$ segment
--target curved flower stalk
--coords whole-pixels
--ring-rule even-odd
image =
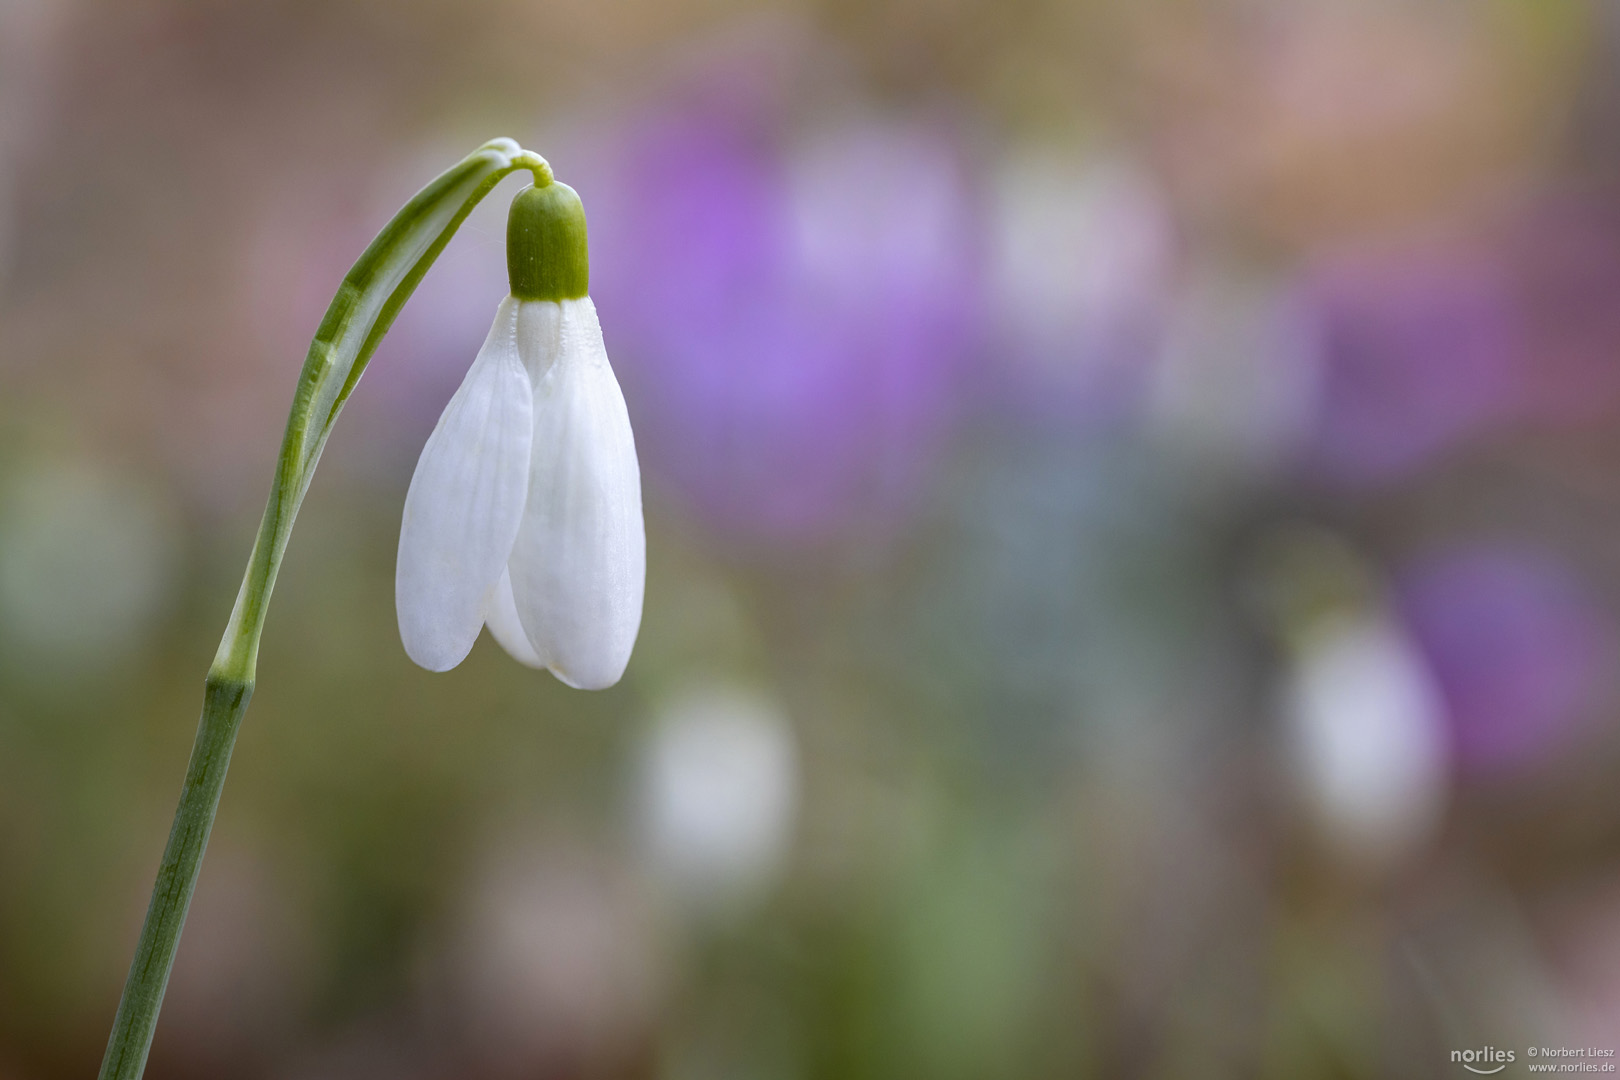
[[[252,682],[265,609],[295,516],[336,418],[398,312],[469,213],[502,178],[519,169],[531,169],[538,184],[551,183],[552,171],[543,159],[505,138],[491,141],[420,191],[379,233],[346,276],[316,332],[297,385],[269,502],[238,598],[211,672]]]
[[[402,306],[465,218],[502,178],[521,168],[533,172],[537,191],[553,186],[548,163],[508,138],[489,142],[425,187],[383,228],[345,277],[314,337],[299,378],[267,506],[238,597],[206,681],[204,706],[176,815],[101,1069],[100,1080],[133,1080],[142,1074],[162,999],[242,716],[254,687],[258,645],[271,592],[296,514],[337,415]],[[515,557],[527,534],[536,548],[556,553],[559,536],[582,543],[604,531],[563,525],[568,514],[589,514],[591,463],[568,459],[565,453],[554,462],[549,484],[531,481],[520,536],[510,546],[514,597],[522,597],[533,610],[516,601],[521,635],[513,632],[503,609],[490,620],[509,651],[534,650],[518,658],[574,672],[575,659],[559,641],[577,629],[569,621],[535,615],[567,584],[545,580],[544,565]],[[555,362],[537,375],[533,411],[540,413],[540,385],[547,370],[556,400],[572,404],[562,410],[547,404],[547,416],[560,412],[565,421],[534,432],[524,457],[569,450],[567,419],[599,405],[604,386],[589,364],[562,363],[563,355],[600,358],[600,332],[581,286],[571,319],[556,320],[584,340],[594,333],[594,349],[555,349]],[[522,245],[528,274],[536,281],[584,269],[562,264],[542,239]],[[580,685],[602,682],[604,670],[578,666]],[[545,609],[572,612],[571,618],[592,618],[588,605]],[[484,368],[463,398],[484,395]],[[616,626],[635,635],[628,612],[620,612]],[[635,542],[640,542],[639,484],[636,480]],[[516,386],[510,364],[493,370]],[[579,214],[577,248],[583,254],[583,214]],[[567,563],[550,565],[554,577],[567,573]],[[635,622],[639,622],[640,586],[636,577]],[[514,397],[509,404],[519,413],[526,407]]]

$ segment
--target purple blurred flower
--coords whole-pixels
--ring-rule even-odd
[[[1306,291],[1320,337],[1320,399],[1312,456],[1315,465],[1333,481],[1360,487],[1397,480],[1511,414],[1520,390],[1521,331],[1511,284],[1491,260],[1462,253],[1429,254],[1406,252],[1403,256],[1345,261],[1319,274]]]
[[[671,110],[631,129],[590,191],[594,293],[613,324],[612,340],[650,475],[673,487],[723,527],[774,539],[823,537],[857,516],[893,511],[916,490],[952,416],[960,376],[979,327],[974,220],[952,142],[931,130],[869,122],[791,144],[747,103],[731,99],[709,107]]]
[[[1445,551],[1420,559],[1400,575],[1400,603],[1419,643],[1428,656],[1446,699],[1460,764],[1477,772],[1498,773],[1533,764],[1556,750],[1590,714],[1603,690],[1602,675],[1617,640],[1609,617],[1568,569],[1540,553],[1477,545]]]
[[[1620,305],[1620,214],[1598,199],[1544,195],[1516,210],[1476,244],[1442,250],[1414,248],[1338,261],[1315,275],[1303,293],[1318,325],[1323,382],[1314,450],[1315,465],[1334,481],[1362,487],[1399,480],[1463,443],[1514,424],[1582,424],[1611,417],[1620,401]]]
[[[1549,195],[1519,214],[1509,226],[1505,244],[1507,259],[1525,314],[1526,332],[1524,409],[1531,420],[1560,424],[1610,418],[1620,397],[1620,290],[1620,211],[1605,202],[1579,197]]]

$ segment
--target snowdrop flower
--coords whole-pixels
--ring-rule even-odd
[[[1347,868],[1374,875],[1393,870],[1422,849],[1438,829],[1447,802],[1451,761],[1446,735],[1446,704],[1430,666],[1398,617],[1377,569],[1340,537],[1304,526],[1294,526],[1271,537],[1265,549],[1263,594],[1286,657],[1279,698],[1294,790],[1321,838]]]
[[[685,899],[701,907],[720,909],[757,897],[774,880],[789,852],[799,799],[800,777],[799,750],[788,718],[770,695],[718,680],[688,688],[662,705],[643,737],[637,781],[638,811],[651,866]]]
[[[488,337],[421,453],[405,502],[396,573],[396,603],[402,641],[411,659],[428,670],[445,671],[463,661],[484,625],[507,652],[525,665],[548,668],[566,684],[583,690],[609,687],[622,677],[638,630],[643,602],[645,546],[638,463],[625,402],[608,360],[594,304],[589,296],[585,216],[576,193],[566,185],[553,182],[521,191],[512,205],[508,228],[509,296],[500,304]]]
[[[1324,835],[1338,853],[1369,869],[1393,866],[1433,836],[1444,808],[1447,766],[1444,701],[1413,642],[1386,613],[1371,610],[1326,616],[1303,637],[1284,692],[1296,777]]]

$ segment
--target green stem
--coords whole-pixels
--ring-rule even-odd
[[[162,999],[221,794],[236,735],[253,689],[252,683],[209,678],[206,689],[205,701],[182,793],[100,1073],[101,1080],[140,1078],[153,1036]]]
[[[346,275],[313,340],[297,386],[267,505],[232,614],[205,683],[205,702],[183,788],[99,1076],[101,1080],[138,1080],[143,1072],[165,990],[218,805],[236,736],[255,684],[257,653],[268,604],[296,515],[338,413],[400,309],[468,214],[508,173],[528,168],[542,188],[552,181],[551,169],[542,159],[507,139],[493,140],[424,188],[392,219]]]

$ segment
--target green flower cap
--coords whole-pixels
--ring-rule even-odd
[[[507,251],[511,296],[524,301],[577,299],[587,295],[589,276],[586,221],[581,200],[572,188],[557,181],[520,190],[510,208],[507,235]]]

